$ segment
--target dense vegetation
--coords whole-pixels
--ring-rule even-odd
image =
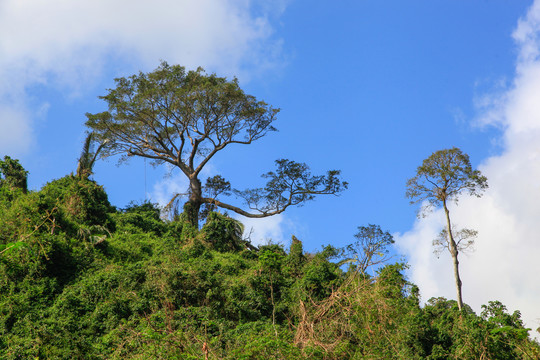
[[[403,276],[404,264],[385,264],[373,278],[352,261],[346,269],[337,265],[344,251],[328,246],[316,253],[306,253],[300,240],[293,238],[288,248],[275,244],[256,247],[242,239],[242,225],[224,214],[211,212],[200,230],[194,227],[181,215],[172,221],[161,220],[159,208],[149,203],[133,204],[124,209],[116,209],[110,204],[103,188],[87,177],[69,176],[50,182],[39,191],[26,190],[26,172],[17,161],[7,158],[3,163],[13,171],[2,170],[0,178],[0,359],[457,359],[540,359],[540,348],[524,327],[518,311],[510,315],[503,304],[495,301],[485,305],[481,314],[476,314],[465,304],[461,312],[454,300],[435,298],[420,307],[417,288]],[[383,241],[390,244],[391,238],[381,232]],[[381,231],[371,226],[362,230]],[[365,254],[356,254],[356,259],[362,259]]]

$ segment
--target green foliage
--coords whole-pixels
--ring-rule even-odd
[[[94,181],[83,178],[82,179],[71,176],[67,176],[60,179],[52,181],[43,187],[39,194],[41,198],[42,203],[51,210],[56,209],[60,215],[57,220],[60,224],[58,226],[60,231],[72,235],[82,226],[102,226],[110,229],[114,229],[114,224],[109,214],[114,210],[110,204],[107,195],[102,186],[97,185]]]
[[[4,161],[0,160],[0,187],[4,187],[12,190],[19,189],[26,193],[27,190],[27,181],[28,171],[25,170],[19,162],[18,160],[12,159],[6,155],[3,160]]]
[[[361,276],[356,272],[350,272],[341,284],[335,287],[330,295],[315,301],[300,301],[297,313],[299,320],[296,336],[296,342],[310,358],[321,359],[394,359],[417,359],[423,357],[423,350],[415,337],[422,329],[413,322],[419,317],[421,310],[415,297],[406,289],[409,285],[400,272],[402,267],[397,265],[384,268],[375,280]]]
[[[263,271],[269,273],[273,273],[280,272],[281,270],[284,255],[283,251],[275,251],[269,247],[261,249],[259,256],[259,260],[261,267]]]
[[[303,246],[302,242],[293,235],[290,247],[289,253],[284,260],[284,273],[293,279],[301,276],[303,267],[307,260],[303,250]]]
[[[50,208],[43,202],[39,194],[33,193],[24,194],[18,190],[14,192],[11,190],[0,204],[0,214],[2,218],[0,222],[0,243],[5,244],[12,242],[23,241],[37,232],[51,232],[53,217],[57,211],[54,207]]]
[[[269,324],[261,321],[255,321],[238,327],[231,331],[231,341],[228,342],[227,347],[230,348],[230,352],[225,359],[241,359],[246,360],[269,359],[305,359],[298,347],[294,346],[292,333],[285,327],[279,326],[276,334],[275,328]]]
[[[242,225],[227,216],[212,211],[200,232],[180,216],[173,221],[164,221],[157,206],[151,203],[131,204],[121,211],[111,207],[102,188],[92,181],[71,176],[51,182],[39,191],[24,192],[20,189],[2,188],[0,201],[0,359],[205,359],[273,359],[527,359],[540,357],[539,345],[529,338],[517,311],[510,315],[500,302],[490,302],[479,317],[467,306],[460,312],[454,301],[433,298],[423,309],[419,304],[417,287],[406,281],[403,264],[385,265],[373,277],[363,276],[356,271],[343,272],[334,261],[341,253],[330,245],[315,254],[305,254],[301,241],[293,237],[288,253],[277,243],[254,248],[241,238]]]
[[[538,343],[530,341],[528,337],[528,329],[524,328],[518,311],[511,315],[506,313],[506,308],[499,302],[490,302],[484,309],[481,316],[477,316],[469,307],[465,307],[463,311],[459,311],[456,301],[449,301],[444,298],[431,298],[424,309],[424,317],[430,325],[427,341],[431,349],[428,359],[446,359],[453,356],[462,359],[538,359],[540,355]]]
[[[114,219],[119,231],[123,232],[138,233],[154,233],[157,237],[167,233],[168,227],[160,218],[160,210],[157,205],[149,202],[144,202],[141,204],[130,203],[123,211],[113,214]]]
[[[540,353],[537,348],[531,347],[528,338],[528,333],[530,329],[525,328],[519,311],[516,311],[512,314],[508,314],[505,306],[498,301],[491,301],[486,305],[482,306],[483,310],[481,314],[482,318],[487,321],[487,329],[489,332],[487,343],[487,347],[492,354],[506,354],[499,358],[506,359],[519,358],[525,355],[531,358],[540,358]]]
[[[98,138],[111,141],[111,145],[105,153],[117,153],[125,156],[159,154],[169,154],[167,145],[172,148],[184,146],[184,152],[202,162],[213,149],[212,143],[217,144],[255,140],[263,136],[269,131],[275,130],[271,125],[278,111],[242,91],[236,79],[231,81],[213,74],[207,76],[202,68],[188,72],[184,67],[163,62],[155,71],[146,74],[142,73],[125,78],[115,79],[116,87],[100,98],[107,102],[109,110],[99,114],[87,114],[88,120],[87,125],[95,131]],[[184,134],[202,134],[195,143],[185,142]],[[160,157],[157,162],[168,161],[177,162],[176,155]],[[226,113],[227,121],[219,121]],[[158,135],[145,137],[148,134]],[[188,161],[183,161],[187,167]]]
[[[303,275],[298,284],[302,290],[303,293],[312,298],[320,300],[330,295],[335,287],[339,285],[343,280],[340,275],[341,271],[337,264],[330,262],[329,259],[336,256],[338,254],[338,250],[331,246],[326,246],[323,251],[315,255],[303,268]]]
[[[201,233],[205,241],[210,244],[211,248],[221,252],[230,251],[241,251],[245,246],[245,242],[242,238],[244,227],[239,221],[222,214],[215,212],[210,212],[204,225],[201,230]]]
[[[316,195],[328,194],[332,194],[336,195],[347,189],[348,183],[341,180],[340,177],[341,172],[337,170],[328,171],[326,175],[321,175],[313,176],[310,171],[309,166],[305,164],[286,159],[275,160],[276,170],[268,172],[261,177],[268,179],[267,183],[264,188],[252,189],[242,191],[236,190],[232,190],[236,195],[244,199],[250,209],[254,209],[263,214],[275,214],[283,212],[289,206],[301,206],[306,202],[314,199]]]

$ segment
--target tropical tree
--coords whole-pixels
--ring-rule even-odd
[[[290,205],[300,205],[312,199],[318,194],[338,194],[348,185],[339,179],[340,171],[329,171],[326,175],[312,176],[307,165],[284,159],[276,161],[277,170],[262,175],[269,180],[264,188],[230,191],[247,203],[248,211],[217,199],[217,195],[227,195],[231,186],[224,178],[211,178],[203,188],[200,178],[201,171],[217,153],[232,144],[250,144],[275,130],[273,123],[279,110],[243,92],[236,79],[230,80],[212,74],[208,76],[201,67],[195,71],[187,71],[180,65],[171,66],[163,61],[156,71],[115,79],[116,88],[109,90],[107,95],[100,97],[108,103],[108,111],[95,114],[87,114],[87,126],[94,131],[99,140],[109,142],[102,156],[121,155],[121,161],[133,156],[149,158],[157,165],[167,163],[179,169],[189,179],[188,202],[183,206],[189,222],[197,227],[201,205],[208,204],[233,211],[246,217],[259,218],[281,213]]]
[[[459,273],[459,263],[458,259],[459,249],[456,239],[456,234],[452,227],[448,205],[450,201],[457,201],[459,196],[464,192],[479,197],[488,186],[486,177],[482,175],[480,171],[472,168],[468,155],[464,153],[458,148],[454,148],[437,151],[423,161],[422,165],[417,168],[416,175],[407,181],[406,195],[413,203],[424,202],[424,210],[442,205],[446,218],[446,232],[441,235],[446,239],[448,248],[453,260],[453,267],[457,293],[457,299],[459,310],[463,308],[462,295],[462,283]]]

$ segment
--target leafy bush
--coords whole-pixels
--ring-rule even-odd
[[[115,213],[113,216],[115,222],[118,227],[120,232],[137,233],[151,233],[157,236],[161,236],[167,232],[167,225],[160,218],[160,210],[158,206],[149,202],[145,202],[139,205],[134,203],[129,204],[122,212]]]
[[[209,212],[206,222],[202,228],[201,233],[205,241],[210,244],[211,248],[221,252],[230,251],[239,251],[243,249],[245,245],[242,239],[243,229],[244,231],[243,225],[237,220],[233,219],[226,215],[216,212]]]
[[[102,226],[114,230],[114,224],[109,214],[115,210],[108,201],[108,197],[102,186],[97,185],[94,181],[87,179],[71,176],[67,176],[51,182],[44,186],[40,193],[42,203],[51,211],[57,208],[59,213],[60,230],[74,236],[76,232],[81,226]]]

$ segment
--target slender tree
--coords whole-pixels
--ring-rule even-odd
[[[459,273],[459,263],[458,259],[459,249],[455,232],[452,227],[448,203],[453,200],[457,202],[459,195],[465,192],[478,197],[482,196],[482,191],[488,187],[487,178],[481,174],[479,170],[474,170],[470,163],[469,156],[456,147],[438,151],[423,161],[422,165],[418,167],[416,175],[407,182],[406,196],[411,199],[411,203],[425,202],[424,210],[442,205],[446,218],[446,230],[443,234],[453,261],[453,265],[457,294],[457,299],[459,310],[463,308],[462,295],[462,283]]]
[[[116,79],[116,89],[109,89],[107,96],[99,97],[108,103],[108,111],[95,114],[87,114],[87,125],[101,141],[107,138],[109,142],[102,156],[121,155],[123,160],[133,156],[148,158],[159,164],[167,163],[179,169],[189,179],[188,201],[183,207],[189,221],[197,227],[201,205],[206,204],[230,210],[248,217],[258,218],[279,214],[292,205],[299,205],[314,198],[318,194],[338,194],[348,185],[339,179],[340,171],[330,171],[324,176],[312,176],[307,165],[284,159],[276,161],[277,169],[262,176],[269,180],[264,188],[243,190],[230,189],[228,182],[222,178],[213,178],[203,187],[200,178],[201,171],[217,153],[232,144],[250,144],[275,130],[273,123],[279,110],[274,108],[250,95],[245,94],[235,78],[231,81],[213,74],[208,75],[200,68],[195,71],[187,71],[180,65],[171,66],[164,62],[154,71]],[[217,195],[225,195],[230,192],[243,199],[248,207],[248,211],[217,199]]]

